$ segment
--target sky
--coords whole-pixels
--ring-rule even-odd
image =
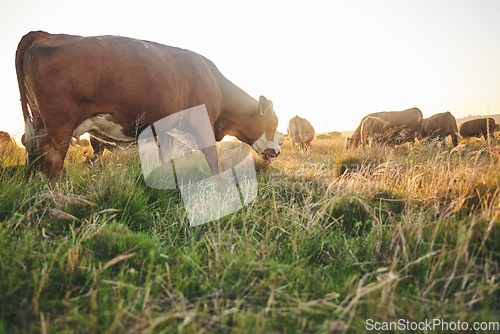
[[[374,112],[420,108],[425,117],[448,110],[458,118],[471,115],[500,114],[500,0],[428,0],[408,1],[404,0],[250,1],[148,1],[111,1],[3,0],[0,5],[0,130],[16,132],[24,127],[14,64],[15,51],[22,36],[33,30],[89,36],[96,35],[119,35],[148,40],[192,50],[212,60],[226,77],[256,99],[262,94],[272,100],[279,119],[278,130],[285,132],[289,119],[296,115],[307,118],[318,132],[354,130],[364,115]]]

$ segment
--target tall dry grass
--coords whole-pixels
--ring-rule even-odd
[[[107,332],[111,333],[160,332],[365,332],[366,320],[387,321],[442,318],[448,321],[498,321],[500,241],[499,158],[494,147],[483,142],[470,142],[452,152],[452,147],[417,145],[411,152],[404,146],[394,148],[378,145],[371,148],[343,151],[343,139],[313,140],[311,156],[294,154],[286,141],[282,155],[271,165],[256,159],[259,188],[258,199],[229,217],[190,229],[179,191],[152,190],[145,185],[136,151],[120,152],[97,161],[81,162],[79,156],[68,157],[65,176],[58,183],[51,183],[37,176],[26,182],[21,168],[1,166],[0,174],[0,277],[0,331],[43,332]]]

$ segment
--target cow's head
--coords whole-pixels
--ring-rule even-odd
[[[274,111],[272,102],[263,96],[260,96],[258,106],[258,113],[251,118],[251,121],[256,123],[249,125],[252,129],[252,135],[249,136],[249,143],[261,158],[271,162],[271,158],[277,157],[280,153],[280,148],[278,144],[278,138],[277,131],[278,119]]]

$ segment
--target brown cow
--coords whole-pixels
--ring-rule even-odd
[[[302,155],[307,148],[307,154],[310,154],[311,146],[311,142],[315,136],[315,131],[311,124],[307,120],[296,115],[295,117],[290,120],[288,125],[287,132],[292,141],[292,149],[295,154],[295,144],[298,143]]]
[[[200,105],[205,105],[215,139],[219,142],[226,135],[231,135],[248,144],[264,159],[278,156],[280,149],[277,142],[276,131],[278,120],[271,101],[261,96],[258,102],[223,76],[211,61],[194,52],[153,42],[115,36],[86,37],[66,35],[54,35],[40,31],[27,33],[21,40],[16,53],[16,69],[25,124],[25,145],[27,149],[28,172],[37,167],[48,177],[59,177],[71,138],[87,132],[109,141],[130,142],[136,140],[139,132],[155,122],[180,111]],[[217,152],[214,146],[202,150],[214,173],[218,172],[216,160]],[[204,138],[204,142],[210,142],[210,138]]]
[[[458,143],[457,137],[462,138],[458,132],[456,120],[454,116],[448,111],[448,112],[439,113],[425,119],[423,119],[419,122],[419,126],[418,137],[419,141],[425,138],[429,138],[432,139],[436,138],[441,141],[444,146],[445,142],[445,138],[449,135],[451,136],[454,148]]]
[[[361,135],[363,123],[368,117],[374,117],[389,123],[383,128],[387,130],[394,129],[394,133],[386,138],[389,142],[403,143],[403,141],[413,142],[417,132],[418,125],[418,121],[423,118],[422,112],[417,108],[413,108],[401,111],[390,111],[373,113],[363,117],[358,127],[351,136],[346,139],[345,149],[354,148],[362,144]],[[404,130],[404,136],[400,132]],[[404,137],[404,140],[400,139]]]
[[[463,138],[478,137],[478,138],[482,136],[485,140],[489,137],[495,139],[495,120],[492,118],[479,118],[477,119],[469,120],[464,122],[459,125],[458,130],[460,134]]]

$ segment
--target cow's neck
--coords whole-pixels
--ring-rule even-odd
[[[252,132],[251,119],[257,115],[259,106],[258,101],[251,97],[237,86],[233,85],[230,87],[225,87],[223,94],[223,109],[218,119],[215,124],[216,139],[220,140],[226,135],[231,135],[246,143],[251,145],[257,137]]]

